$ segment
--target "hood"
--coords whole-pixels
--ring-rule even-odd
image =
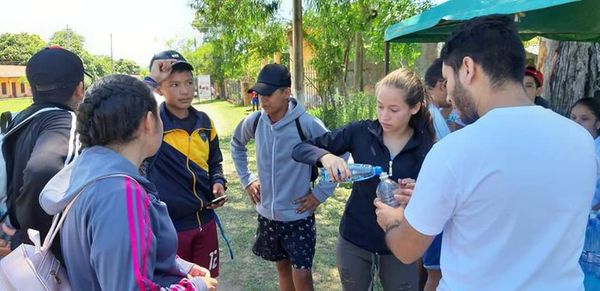
[[[298,103],[298,101],[294,98],[290,96],[288,104],[288,110],[282,119],[272,125],[274,129],[278,129],[284,127],[288,124],[294,121],[299,117],[305,112],[305,107]],[[264,120],[265,124],[270,124],[271,122],[266,114],[262,114],[261,116]]]
[[[127,175],[138,181],[144,188],[151,192],[155,191],[154,185],[139,173],[135,165],[118,153],[109,148],[101,146],[95,146],[86,149],[71,163],[58,172],[47,184],[40,195],[39,201],[43,209],[50,215],[54,215],[63,211],[67,204],[90,183],[101,178],[116,174]]]

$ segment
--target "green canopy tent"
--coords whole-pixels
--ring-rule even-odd
[[[475,17],[493,14],[505,14],[514,15],[520,35],[525,40],[538,36],[559,40],[600,42],[600,0],[450,0],[403,21],[390,26],[386,29],[384,37],[385,43],[385,72],[389,72],[389,43],[394,42],[411,42],[415,43],[442,42],[446,40],[449,34],[465,21]]]

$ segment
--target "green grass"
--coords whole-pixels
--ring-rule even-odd
[[[257,224],[256,220],[257,214],[245,191],[241,186],[231,159],[229,144],[233,131],[240,120],[248,114],[247,107],[238,107],[223,101],[197,103],[195,107],[207,113],[213,120],[218,131],[224,160],[223,165],[225,174],[229,182],[227,192],[229,200],[218,212],[220,218],[234,249],[235,260],[230,259],[224,242],[220,240],[221,258],[219,285],[219,290],[278,290],[277,275],[274,265],[253,255],[251,249],[253,242]],[[313,266],[313,275],[315,283],[315,290],[341,290],[335,259],[335,243],[338,233],[339,222],[349,193],[348,189],[338,188],[332,197],[319,207],[316,213],[317,229],[317,238],[316,253]],[[248,152],[250,169],[255,171],[255,152],[254,145],[250,143]]]
[[[32,98],[28,97],[24,97],[20,98],[4,98],[0,99],[0,112],[11,111],[11,112],[15,112],[20,111],[24,109],[32,103]]]

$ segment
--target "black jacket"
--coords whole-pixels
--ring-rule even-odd
[[[51,178],[77,155],[78,147],[78,140],[75,133],[75,113],[67,107],[54,104],[33,104],[17,115],[11,124],[11,128],[35,112],[46,107],[57,107],[63,110],[48,111],[40,113],[19,130],[5,138],[2,149],[6,161],[7,171],[7,204],[10,220],[13,226],[17,228],[17,232],[10,242],[13,249],[22,243],[31,243],[27,235],[27,228],[39,230],[43,241],[51,225],[52,217],[45,213],[39,203],[39,195],[46,184]],[[52,252],[61,260],[59,237],[57,236],[52,246]]]
[[[383,142],[383,132],[381,126],[377,120],[371,120],[352,123],[315,139],[306,141],[295,146],[293,153],[293,157],[296,161],[311,164],[317,164],[320,157],[328,153],[336,155],[341,155],[347,152],[351,153],[355,163],[368,164],[382,167],[385,172],[390,172],[390,153]],[[381,254],[391,254],[385,243],[384,233],[377,223],[373,202],[377,186],[380,180],[377,176],[367,180],[353,183],[351,194],[347,202],[341,221],[339,230],[342,237],[346,240],[370,252]],[[392,160],[392,178],[396,181],[400,178],[411,178],[416,179],[424,158],[424,154],[430,149],[419,151],[421,140],[420,135],[416,130],[410,140],[398,155]]]

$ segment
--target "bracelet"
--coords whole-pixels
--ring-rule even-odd
[[[396,220],[390,225],[386,226],[385,231],[386,234],[390,231],[398,227],[400,227],[401,223],[400,221]]]

